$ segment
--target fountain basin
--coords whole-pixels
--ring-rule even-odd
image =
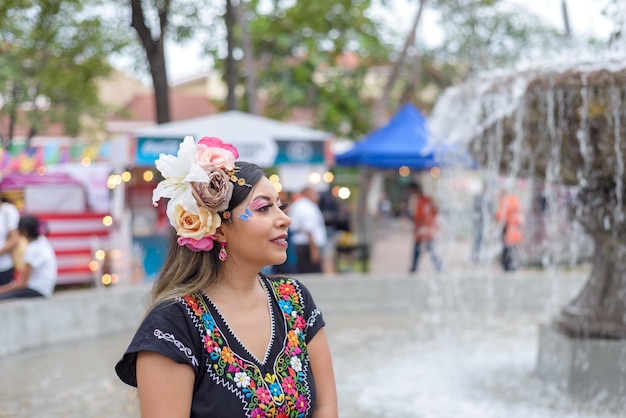
[[[536,374],[545,381],[550,382],[573,397],[582,400],[600,400],[608,398],[623,398],[626,394],[626,341],[595,338],[574,338],[566,335],[552,325],[544,324],[539,327],[539,348],[537,360]]]
[[[493,176],[503,174],[513,177],[527,177],[546,185],[570,185],[575,187],[574,198],[569,207],[572,216],[584,229],[591,239],[594,249],[592,273],[579,294],[555,317],[554,324],[562,333],[575,338],[589,338],[626,339],[626,220],[626,59],[605,62],[565,64],[559,67],[535,69],[473,81],[446,91],[433,110],[430,127],[438,138],[466,144],[475,157]]]

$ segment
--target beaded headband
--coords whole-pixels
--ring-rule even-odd
[[[155,165],[164,178],[153,191],[152,201],[156,207],[160,198],[169,198],[166,212],[171,225],[175,228],[180,246],[185,246],[193,251],[209,251],[214,247],[215,233],[223,220],[231,220],[231,214],[227,209],[233,193],[234,186],[253,187],[237,175],[238,169],[234,162],[239,156],[238,151],[233,145],[223,143],[219,138],[204,137],[196,144],[192,136],[186,136],[180,145],[177,156],[161,154]]]

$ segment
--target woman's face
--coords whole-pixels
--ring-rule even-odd
[[[251,191],[246,200],[232,210],[231,215],[232,223],[222,223],[222,229],[226,238],[226,250],[229,256],[238,263],[248,263],[256,265],[259,269],[267,265],[274,265],[283,263],[286,259],[287,240],[287,231],[291,221],[281,208],[283,204],[280,200],[278,193],[273,184],[264,176]]]

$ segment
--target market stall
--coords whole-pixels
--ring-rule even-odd
[[[83,175],[82,178],[86,183],[59,168],[55,172],[42,175],[35,173],[14,173],[4,176],[0,182],[1,194],[16,205],[21,212],[36,215],[46,227],[46,234],[57,255],[58,267],[58,285],[90,285],[98,283],[107,268],[106,255],[109,249],[110,225],[106,220],[109,215],[107,198],[103,201],[94,197],[97,187],[89,184],[89,176]],[[100,170],[106,175],[107,167],[95,167],[88,171],[92,177]]]

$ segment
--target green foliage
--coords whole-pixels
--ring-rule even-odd
[[[373,3],[369,0],[298,0],[285,7],[282,2],[273,2],[271,10],[257,8],[258,1],[248,3],[250,30],[256,60],[259,64],[258,83],[267,98],[266,112],[267,116],[281,119],[286,117],[296,108],[315,108],[315,123],[318,128],[352,137],[357,137],[371,130],[369,108],[362,100],[363,81],[369,66],[387,62],[392,48],[383,42],[378,32],[379,24],[365,13]],[[346,53],[351,53],[360,58],[356,68],[338,64],[338,59]],[[222,56],[220,49],[212,49],[218,68],[222,68]]]
[[[342,75],[330,79],[325,83],[321,84],[319,92],[320,100],[316,115],[316,125],[322,129],[346,136],[365,134],[371,130],[371,119],[370,104],[364,102],[361,98],[363,90],[363,82],[367,69],[362,67],[352,71],[344,71]]]
[[[372,129],[371,101],[377,100],[366,91],[365,76],[378,66],[389,66],[395,49],[383,40],[385,34],[394,33],[398,28],[388,28],[371,16],[370,11],[375,1],[383,4],[383,0],[313,0],[270,1],[250,0],[245,2],[257,71],[256,78],[259,90],[267,101],[264,108],[267,116],[283,119],[299,108],[314,109],[315,127],[356,139]],[[513,64],[522,57],[529,57],[537,52],[562,45],[562,37],[526,9],[516,8],[511,2],[503,0],[430,0],[425,4],[437,12],[445,36],[442,45],[428,51],[422,44],[418,51],[419,59],[413,56],[402,71],[387,108],[393,110],[403,101],[411,101],[427,112],[443,89],[475,71]],[[225,2],[204,2],[200,0],[142,0],[150,28],[159,28],[157,6],[166,7],[168,13],[168,37],[180,43],[192,38],[205,46],[205,51],[213,57],[217,69],[224,69],[226,29],[224,24]],[[237,61],[240,86],[244,85],[242,50],[238,47],[233,55]],[[339,59],[348,52],[359,58],[356,66],[339,65]],[[236,44],[241,45],[242,27],[233,28]],[[385,83],[385,73],[378,73],[378,82]],[[115,0],[127,6],[130,0]],[[404,38],[406,33],[396,34]],[[152,33],[155,38],[162,34]]]
[[[87,0],[39,0],[25,1],[13,0],[2,4],[5,18],[0,20],[0,94],[3,99],[0,115],[7,115],[22,124],[29,124],[32,134],[42,130],[48,122],[62,122],[67,135],[75,136],[80,133],[85,119],[95,120],[102,115],[102,108],[98,98],[97,80],[109,74],[111,68],[107,61],[108,55],[118,50],[124,44],[91,7],[97,6],[98,2]],[[25,119],[18,119],[18,109],[27,109]],[[3,137],[3,145],[8,145],[13,138]]]

